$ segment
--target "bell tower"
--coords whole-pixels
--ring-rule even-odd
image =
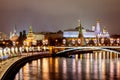
[[[100,34],[101,30],[100,29],[100,20],[97,20],[96,23],[96,34]]]

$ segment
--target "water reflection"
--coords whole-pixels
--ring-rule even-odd
[[[91,79],[91,80],[95,79],[104,80],[109,80],[120,79],[120,55],[118,54],[108,52],[104,52],[100,51],[98,52],[83,54],[75,55],[75,57],[73,58],[63,58],[65,57],[59,58],[60,57],[54,58],[44,58],[36,60],[33,61],[28,63],[23,67],[20,70],[16,75],[15,79],[13,80],[87,80]]]

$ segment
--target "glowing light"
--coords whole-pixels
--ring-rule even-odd
[[[82,43],[81,42],[81,39],[78,39],[78,44]]]
[[[85,39],[86,43],[88,44],[89,43],[89,39]]]
[[[114,40],[113,38],[110,38],[110,43],[113,44]]]
[[[72,44],[75,44],[75,39],[72,39]]]
[[[3,50],[4,49],[0,48],[0,59],[2,59],[3,55]]]
[[[40,46],[37,47],[39,52],[40,50],[41,52]]]
[[[120,43],[120,39],[118,37],[117,39],[117,43],[119,44]]]
[[[67,40],[63,39],[63,43],[65,46],[66,42],[66,41]]]
[[[102,38],[101,41],[102,45],[104,42],[104,38]]]

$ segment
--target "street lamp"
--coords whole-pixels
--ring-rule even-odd
[[[55,46],[59,45],[58,44],[58,40],[56,38],[55,42]]]
[[[63,39],[63,45],[67,44],[66,43],[66,39]]]
[[[19,47],[20,55],[22,55],[22,47]]]
[[[15,51],[18,56],[18,49],[19,48],[15,47]]]
[[[3,57],[3,48],[0,47],[0,58],[2,61]]]
[[[14,46],[13,48],[12,46],[11,51],[14,57],[15,54],[14,48]]]
[[[44,45],[48,45],[48,39],[44,39],[43,41],[42,39],[42,44]]]
[[[119,46],[120,41],[119,37],[118,39],[117,37],[117,43]]]
[[[41,49],[39,45],[37,48],[38,51],[41,51]]]
[[[42,44],[45,45],[45,40],[42,40]]]
[[[75,39],[72,39],[72,44],[75,45]]]
[[[29,50],[28,46],[25,47],[27,54],[29,51]]]
[[[35,40],[33,40],[32,43],[32,45],[37,45],[37,41]]]
[[[97,45],[97,39],[95,39],[97,38],[93,39],[95,45]]]
[[[4,57],[5,59],[9,57],[7,53],[8,53],[7,50],[7,48],[5,48],[3,49]]]
[[[85,40],[88,46],[89,40],[90,39],[85,39]]]
[[[102,44],[104,44],[104,38],[102,38],[101,41]]]
[[[48,45],[48,39],[46,39],[45,42],[46,45]]]
[[[80,46],[81,40],[81,39],[78,39],[78,43]]]
[[[113,44],[114,40],[115,39],[111,38],[110,39],[111,46]]]

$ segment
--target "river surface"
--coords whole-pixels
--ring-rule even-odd
[[[51,58],[53,57],[47,58],[43,58],[36,60],[34,60],[25,64],[19,71],[16,75],[14,80],[120,80],[120,55],[116,54],[117,53],[113,53],[107,52],[100,51],[96,52],[83,54],[77,54],[72,56],[71,58],[67,57],[61,57]]]

